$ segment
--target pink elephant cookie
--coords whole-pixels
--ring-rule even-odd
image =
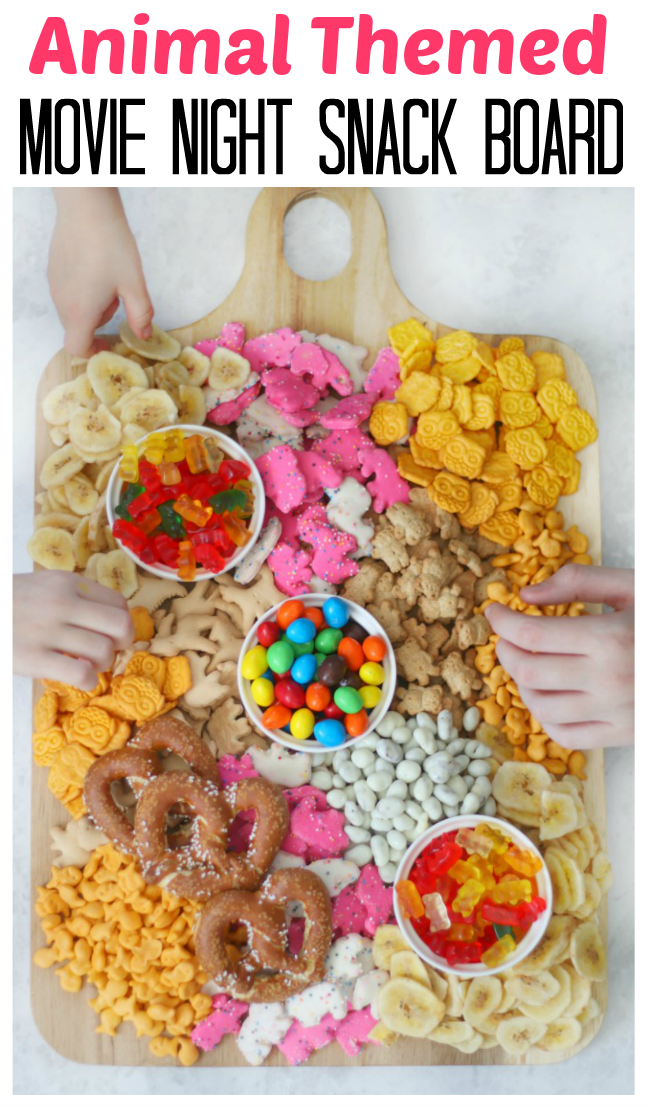
[[[306,480],[298,464],[296,452],[287,445],[279,445],[257,458],[255,462],[262,479],[266,495],[274,502],[280,512],[285,514],[297,507],[304,501],[306,490]]]
[[[276,586],[283,594],[290,596],[300,595],[309,590],[309,585],[312,575],[310,554],[297,548],[288,542],[281,540],[276,545],[269,557],[267,562],[273,573]]]
[[[285,411],[283,416],[287,423],[297,428],[302,429],[313,426],[320,420],[317,411],[304,410],[304,411],[289,412]]]
[[[315,796],[306,796],[291,813],[291,832],[306,843],[308,847],[317,849],[319,859],[325,856],[334,856],[339,854],[349,845],[349,839],[343,829],[345,822],[344,814],[329,807],[324,810],[319,808]]]
[[[245,388],[235,399],[219,403],[207,413],[206,419],[216,425],[223,426],[236,421],[250,404],[257,398],[261,388],[261,383],[259,380]]]
[[[292,832],[288,832],[280,847],[281,851],[289,853],[296,856],[302,857],[306,859],[308,851],[308,844],[301,838]]]
[[[251,364],[251,368],[257,371],[264,367],[285,367],[289,365],[291,355],[295,349],[302,341],[301,336],[288,327],[285,327],[255,338],[246,342],[243,348],[243,355]]]
[[[360,394],[356,394],[343,399],[334,407],[321,416],[320,422],[323,427],[333,430],[348,430],[357,428],[364,421],[370,417],[374,401],[373,397]]]
[[[311,1053],[324,1047],[334,1039],[334,1028],[338,1023],[328,1015],[329,1021],[325,1018],[315,1026],[304,1027],[295,1019],[290,1028],[278,1047],[288,1061],[291,1066],[296,1066],[308,1059]]]
[[[379,926],[387,923],[393,914],[393,893],[392,888],[385,885],[376,866],[371,863],[363,867],[354,888],[356,896],[366,909],[367,913],[364,930],[369,936],[373,936]]]
[[[393,400],[395,392],[401,385],[399,359],[392,349],[388,347],[379,350],[375,361],[363,383],[363,391],[372,397],[373,402]]]
[[[357,573],[359,566],[355,561],[348,558],[347,554],[357,550],[356,540],[350,535],[333,527],[329,522],[324,506],[316,504],[309,507],[303,512],[298,525],[298,534],[305,543],[311,545],[313,549],[311,565],[313,574],[330,584],[338,584]]]
[[[326,387],[325,383],[329,368],[324,351],[315,343],[303,341],[292,353],[290,363],[291,372],[298,377],[310,376],[314,385],[319,391],[323,391]]]
[[[291,812],[304,798],[313,798],[316,804],[316,810],[328,810],[328,805],[325,794],[319,789],[308,784],[297,787],[283,789],[283,794],[288,804]]]
[[[219,760],[219,771],[222,783],[224,788],[243,779],[248,778],[257,777],[259,774],[256,770],[249,755],[245,753],[240,759],[228,753]]]
[[[314,446],[313,451],[330,460],[337,468],[346,473],[351,473],[360,469],[360,451],[373,448],[374,443],[369,437],[357,428],[348,430],[331,431],[325,438],[318,440]]]
[[[249,1008],[248,1004],[232,998],[225,994],[218,994],[213,997],[213,1012],[195,1026],[191,1033],[191,1039],[195,1045],[205,1051],[214,1050],[226,1034],[232,1034],[236,1036],[239,1032],[242,1020],[248,1012]]]
[[[313,407],[319,398],[320,392],[310,384],[283,368],[273,368],[264,372],[262,379],[267,401],[284,415],[303,412]]]
[[[365,930],[365,926],[367,915],[367,910],[364,904],[357,897],[354,886],[346,886],[333,901],[332,926],[336,938],[352,933],[363,934]]]
[[[341,474],[330,461],[313,451],[301,451],[296,454],[299,467],[306,481],[306,499],[321,499],[326,489],[337,489],[341,484],[343,479]]]
[[[245,341],[245,328],[244,324],[236,322],[227,322],[222,327],[217,342],[218,346],[230,349],[241,354]]]
[[[356,1011],[350,1008],[344,1020],[334,1022],[334,1034],[338,1043],[349,1056],[356,1056],[361,1050],[362,1045],[368,1041],[368,1035],[377,1023],[377,1019],[373,1017],[369,1006],[361,1010]]]
[[[373,477],[366,485],[367,491],[373,496],[373,508],[378,515],[396,503],[409,503],[409,484],[400,476],[396,465],[389,453],[383,449],[376,446],[360,451],[361,471],[362,476],[366,478]]]

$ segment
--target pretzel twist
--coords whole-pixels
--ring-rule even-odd
[[[234,890],[225,892],[210,900],[200,914],[196,936],[196,951],[200,963],[222,990],[237,999],[251,1003],[267,1003],[281,1001],[323,978],[326,957],[332,938],[331,901],[325,885],[315,874],[304,869],[283,869],[270,874],[257,892]],[[302,949],[295,957],[288,952],[285,907],[292,900],[304,905],[305,927]],[[230,931],[243,924],[248,932],[248,951],[234,964],[230,958],[228,948]]]
[[[142,789],[161,773],[161,768],[155,755],[128,745],[123,748],[107,754],[95,760],[86,773],[83,791],[84,802],[95,825],[104,832],[118,849],[128,855],[137,856],[134,829],[123,810],[117,805],[111,791],[112,782],[128,779],[132,784],[137,782]]]

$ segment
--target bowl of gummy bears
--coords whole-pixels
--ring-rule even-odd
[[[264,489],[257,467],[237,442],[211,428],[185,424],[161,428],[122,448],[122,455],[111,475],[107,490],[107,515],[114,539],[141,567],[160,577],[188,582],[212,577],[231,569],[242,560],[259,536],[265,511]]]
[[[394,695],[397,675],[395,656],[388,637],[378,621],[355,603],[334,595],[311,593],[288,599],[272,608],[257,621],[244,641],[238,662],[238,687],[241,700],[254,726],[272,740],[294,750],[316,752],[325,748],[344,748],[371,731],[386,714]]]
[[[552,887],[549,873],[539,850],[521,830],[495,817],[466,815],[442,820],[417,839],[403,856],[394,882],[394,912],[402,933],[419,957],[435,969],[468,978],[490,975],[511,968],[528,956],[540,941],[552,916]]]

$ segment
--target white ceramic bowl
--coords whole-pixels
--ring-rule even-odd
[[[261,529],[265,511],[265,494],[260,474],[254,462],[237,441],[207,426],[197,426],[186,424],[163,427],[154,432],[163,434],[173,430],[181,430],[186,437],[196,434],[215,439],[228,458],[244,462],[251,468],[250,479],[253,484],[255,501],[253,514],[248,522],[252,537],[246,544],[238,549],[224,567],[223,572],[229,572],[241,561],[257,540]],[[107,488],[107,514],[111,529],[117,517],[115,511],[120,499],[124,482],[120,478],[118,474],[120,461],[118,460],[112,473]],[[146,564],[131,550],[118,541],[119,546],[143,569],[159,577],[174,580],[180,580],[178,574],[168,567],[157,562],[153,564]],[[214,572],[202,570],[198,566],[194,581],[212,578],[216,575]],[[140,445],[151,435],[147,434],[134,444]]]
[[[474,827],[480,823],[486,823],[506,832],[516,845],[533,853],[542,861],[542,867],[536,874],[538,893],[546,902],[546,908],[523,937],[514,953],[501,965],[491,968],[481,964],[463,964],[450,966],[445,959],[434,954],[421,939],[408,920],[404,918],[395,889],[393,896],[394,911],[400,930],[418,956],[436,970],[466,978],[489,976],[511,968],[530,954],[542,938],[552,915],[553,896],[550,876],[541,853],[524,833],[514,826],[500,819],[479,814],[453,817],[440,821],[419,837],[403,856],[396,874],[395,882],[408,879],[413,865],[425,847],[436,838],[451,831]]]
[[[274,619],[281,605],[277,604],[264,614],[254,625],[245,639],[239,656],[237,673],[239,696],[254,727],[273,741],[293,750],[301,752],[321,752],[330,751],[330,747],[324,745],[314,738],[298,740],[282,730],[271,730],[264,726],[261,720],[263,711],[253,700],[250,689],[251,682],[241,675],[242,660],[247,651],[257,644],[257,629],[261,622]],[[350,616],[367,630],[369,635],[380,636],[388,648],[382,663],[385,675],[380,702],[369,714],[368,734],[381,720],[387,712],[394,697],[397,673],[394,651],[388,637],[378,621],[362,608],[348,599],[343,599],[350,611]],[[300,599],[308,606],[321,607],[332,595],[321,593],[309,593],[293,598]],[[359,735],[331,748],[332,752],[353,744],[366,735]]]

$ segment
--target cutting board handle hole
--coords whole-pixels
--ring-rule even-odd
[[[283,252],[286,263],[300,277],[313,281],[324,281],[337,275],[348,265],[352,252],[352,229],[349,217],[339,204],[322,196],[308,196],[300,198],[289,207],[284,217],[283,230]]]

